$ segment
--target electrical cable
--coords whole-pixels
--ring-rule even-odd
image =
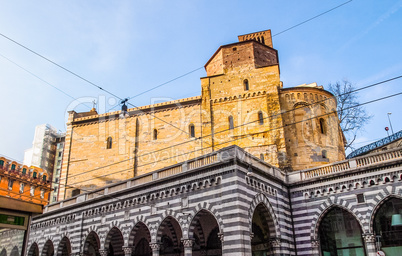
[[[366,86],[335,96],[338,97],[346,94],[353,93],[379,85],[385,83],[402,78],[402,75],[385,80]],[[98,167],[69,177],[75,177],[87,173],[115,165],[135,159],[132,157],[127,159],[107,165]],[[189,143],[194,142],[194,141],[189,140],[177,144],[160,149],[156,150],[152,152],[143,154],[136,157],[142,157],[159,152],[178,146]],[[274,118],[294,111],[294,108],[280,113],[271,115],[263,118],[263,120],[270,118]],[[318,105],[324,102],[332,99],[331,97],[326,99],[320,100],[316,102],[311,103],[304,105],[307,107]],[[237,128],[254,123],[258,122],[261,120],[259,119],[233,127],[234,129]],[[214,133],[214,135],[229,131],[232,129],[228,128]],[[196,138],[197,140],[205,138],[213,135],[208,133],[207,135],[201,136]]]

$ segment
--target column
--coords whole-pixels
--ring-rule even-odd
[[[183,241],[184,251],[184,256],[192,256],[192,250],[193,244],[193,240],[189,239],[183,239],[185,240],[181,240]]]
[[[127,247],[122,247],[124,252],[124,255],[127,256],[131,256],[132,252],[134,251],[134,247],[132,246],[125,246]]]
[[[99,249],[99,252],[101,256],[107,256],[108,254],[108,250],[106,249]]]
[[[319,249],[320,243],[318,239],[315,239],[311,241],[312,252],[312,256],[319,256],[320,254]]]
[[[280,256],[281,242],[279,238],[271,238],[270,241],[269,240],[272,250],[274,256]]]
[[[159,256],[160,246],[160,244],[158,243],[150,243],[150,246],[152,250],[152,256]]]
[[[375,235],[370,233],[366,233],[362,235],[366,247],[366,251],[368,256],[376,256],[377,249],[376,248],[376,242]]]

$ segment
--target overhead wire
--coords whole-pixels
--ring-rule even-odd
[[[346,92],[338,95],[333,95],[336,97],[342,96],[346,94],[353,93],[373,87],[382,84],[402,78],[402,75],[391,78],[375,83]],[[115,165],[123,163],[134,159],[134,157],[130,157],[130,158],[123,160],[110,164],[92,169],[84,172],[79,173],[70,177],[70,178],[82,175],[91,172]],[[136,156],[138,158],[153,154],[175,147],[185,144],[195,142],[191,140],[181,142],[177,144],[159,149],[151,152]],[[228,128],[220,131],[197,137],[198,140],[229,131],[232,129]],[[294,108],[283,112],[264,117],[263,116],[263,121],[270,118],[274,118],[294,111]],[[326,101],[334,99],[332,98],[325,99],[306,104],[305,106],[307,107],[311,106],[318,105]],[[250,124],[255,123],[260,121],[260,119],[256,119],[256,120],[241,124],[233,127],[233,128],[237,128],[245,126]]]

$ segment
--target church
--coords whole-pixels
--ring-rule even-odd
[[[205,65],[206,77],[201,77],[201,96],[134,108],[123,107],[121,111],[100,114],[94,109],[84,113],[69,112],[60,182],[59,201],[46,206],[43,214],[33,219],[26,248],[27,255],[106,255],[172,255],[253,255],[258,256],[279,255],[363,255],[374,256],[379,249],[390,255],[398,255],[402,248],[402,147],[395,147],[345,160],[344,145],[345,141],[336,112],[336,100],[332,94],[314,83],[284,88],[280,78],[278,52],[274,49],[270,30],[238,36],[239,42],[219,47]],[[1,255],[8,255],[14,246],[0,246]]]

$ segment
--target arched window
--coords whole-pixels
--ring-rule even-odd
[[[262,111],[259,111],[258,113],[258,117],[259,123],[260,125],[264,124],[264,120]]]
[[[365,255],[364,246],[362,238],[362,234],[361,227],[355,217],[347,211],[337,207],[335,207],[327,212],[319,225],[319,232],[321,251],[322,255],[342,255],[359,255]]]
[[[326,129],[325,120],[322,118],[319,119],[320,126],[320,130],[321,134],[326,134]]]
[[[45,175],[42,176],[43,181],[46,181],[47,176]]]
[[[3,167],[4,165],[4,160],[0,160],[0,167]]]
[[[327,158],[327,151],[326,150],[322,150],[322,156],[323,158]]]
[[[194,124],[190,124],[189,127],[189,134],[191,138],[194,138],[195,136],[195,128]]]
[[[249,82],[246,78],[243,82],[244,88],[244,90],[248,91],[249,89]]]
[[[261,40],[262,44],[265,44],[265,40],[264,37],[261,37]]]
[[[22,173],[23,174],[25,175],[26,173],[26,168],[23,168]]]
[[[15,170],[16,169],[16,165],[14,164],[12,164],[11,169],[11,170]]]
[[[37,172],[33,172],[33,178],[35,178],[36,180],[37,176]]]
[[[228,119],[229,123],[229,128],[230,130],[234,129],[233,117],[231,116],[230,115]]]
[[[108,137],[107,140],[107,147],[105,148],[110,149],[112,148],[112,137]]]
[[[157,129],[154,129],[153,132],[153,140],[157,140],[158,134],[158,133]]]

